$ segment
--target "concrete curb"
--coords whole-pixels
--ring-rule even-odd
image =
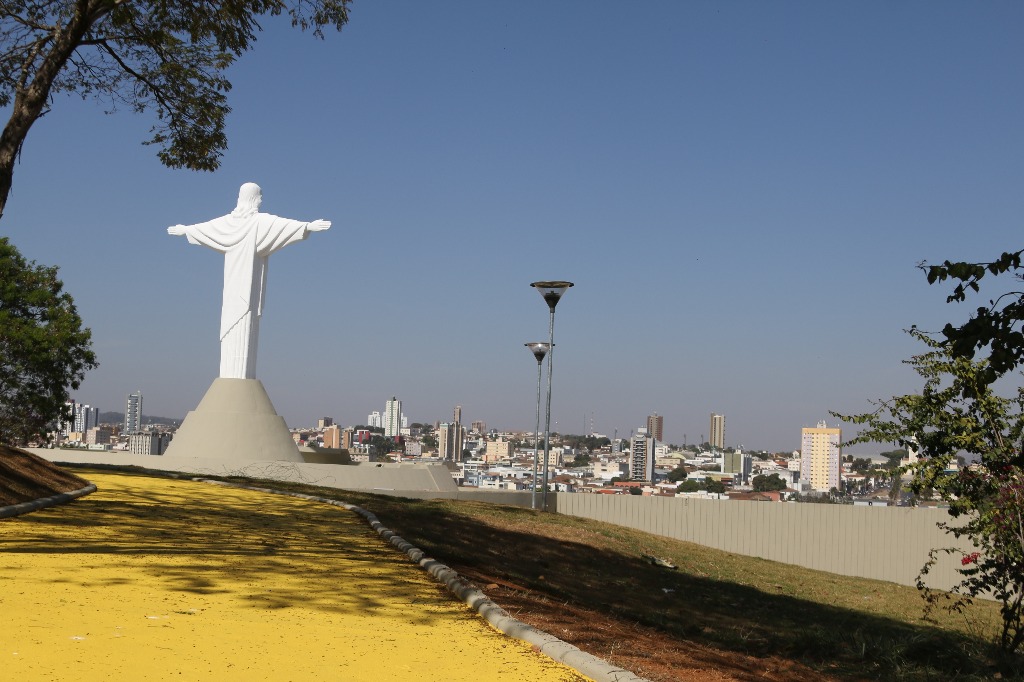
[[[32,501],[3,507],[0,507],[0,519],[14,517],[23,514],[66,503],[85,495],[95,492],[97,488],[95,484],[89,484],[88,486],[74,491]]]
[[[422,569],[446,586],[449,591],[475,610],[492,626],[507,635],[531,644],[540,652],[558,662],[562,663],[597,682],[649,682],[629,671],[615,666],[551,635],[515,619],[480,591],[467,585],[454,570],[429,557],[425,553],[384,526],[373,513],[360,507],[337,500],[304,494],[243,485],[201,478],[196,478],[192,480],[267,493],[284,495],[341,507],[361,515],[382,539],[404,553]]]

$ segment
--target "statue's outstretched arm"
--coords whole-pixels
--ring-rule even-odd
[[[179,224],[167,228],[168,234],[174,236],[180,236],[185,234],[187,226]]]
[[[318,219],[307,224],[307,229],[311,231],[321,231],[328,230],[331,226],[331,222],[323,219]]]

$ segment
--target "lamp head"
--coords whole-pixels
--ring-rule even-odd
[[[550,344],[546,342],[533,342],[524,344],[524,345],[528,347],[537,360],[538,364],[540,364],[550,349]]]
[[[565,281],[540,281],[530,284],[538,290],[548,305],[552,313],[553,313],[558,302],[567,289],[575,285],[571,282]]]

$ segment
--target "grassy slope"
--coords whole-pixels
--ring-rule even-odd
[[[756,656],[782,656],[845,679],[988,679],[999,670],[1003,676],[1020,673],[1019,660],[993,661],[991,643],[999,625],[998,604],[979,601],[963,614],[936,611],[931,622],[923,620],[923,601],[916,589],[880,581],[852,578],[725,552],[599,522],[482,503],[442,500],[422,501],[319,488],[315,494],[342,499],[373,511],[387,527],[451,567],[548,596],[565,604],[582,606],[657,628],[680,640]],[[668,570],[643,561],[642,553],[670,559],[679,570]]]

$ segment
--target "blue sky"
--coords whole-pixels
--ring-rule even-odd
[[[726,445],[783,450],[798,449],[800,430],[837,411],[864,411],[870,399],[916,390],[920,382],[901,361],[920,349],[901,331],[914,323],[928,330],[965,317],[970,307],[945,305],[946,290],[928,286],[915,264],[949,258],[985,260],[1019,247],[1024,198],[1023,4],[1018,3],[612,2],[436,3],[356,1],[346,30],[320,41],[269,20],[255,48],[230,70],[229,150],[215,174],[165,169],[141,142],[154,119],[63,96],[29,134],[0,230],[31,259],[57,266],[93,335],[100,363],[75,396],[102,409],[122,410],[126,394],[142,389],[145,413],[176,417],[195,407],[217,372],[222,257],[165,233],[167,225],[204,221],[230,211],[243,181],[262,185],[266,212],[302,219],[328,218],[334,227],[272,256],[257,373],[289,426],[311,425],[321,415],[356,424],[395,394],[411,421],[445,420],[459,403],[465,420],[511,429],[533,428],[537,365],[522,343],[547,338],[547,309],[529,282],[563,278],[577,283],[558,306],[552,418],[560,432],[630,433],[653,411],[665,416],[666,440],[692,443],[707,435],[710,412],[726,415]]]

